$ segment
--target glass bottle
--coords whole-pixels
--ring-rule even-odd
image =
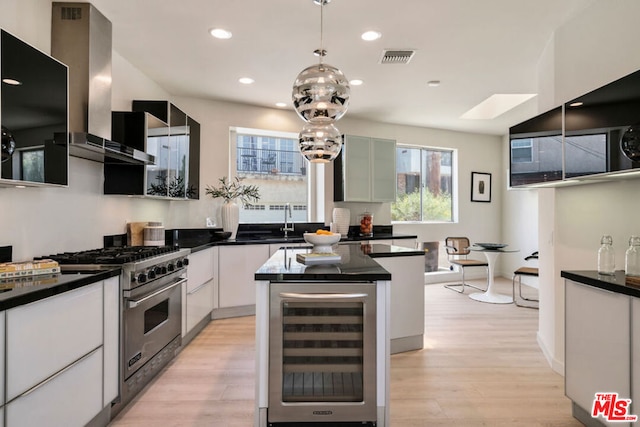
[[[612,237],[608,235],[603,235],[601,239],[601,245],[598,251],[598,273],[605,275],[613,275],[615,270],[615,257],[614,250],[612,246]]]
[[[629,247],[625,254],[625,274],[628,276],[640,276],[640,237],[631,235],[629,242]]]

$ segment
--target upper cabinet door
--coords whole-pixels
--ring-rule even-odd
[[[112,112],[112,134],[119,142],[144,151],[155,156],[155,164],[147,165],[133,165],[113,163],[105,164],[105,194],[144,195],[174,200],[199,199],[199,180],[200,124],[168,101],[132,101],[132,112]]]
[[[343,152],[344,162],[344,169],[343,173],[344,179],[345,201],[370,201],[370,166],[371,150],[369,138],[353,136],[346,136],[344,140]]]
[[[395,141],[358,136],[346,135],[344,139],[344,145],[340,154],[334,161],[334,201],[365,202],[387,202],[395,200],[396,173],[395,168]]]
[[[0,29],[0,69],[2,78],[7,80],[0,85],[0,117],[3,145],[0,166],[0,184],[48,185],[68,186],[68,70],[67,66],[6,32]]]
[[[640,167],[640,148],[638,144],[640,120],[640,71],[631,74],[565,103],[565,178],[569,178],[627,170]]]
[[[372,160],[371,169],[372,201],[377,202],[391,202],[395,201],[396,195],[396,144],[394,140],[378,139],[371,139],[372,153]]]

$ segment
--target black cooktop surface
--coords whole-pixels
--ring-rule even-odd
[[[75,252],[67,252],[40,257],[35,259],[53,259],[59,263],[68,265],[101,264],[116,265],[138,261],[178,250],[178,247],[168,246],[122,246],[120,247],[111,247]]]

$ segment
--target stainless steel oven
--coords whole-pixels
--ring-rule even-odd
[[[375,424],[377,417],[376,392],[376,285],[372,283],[325,284],[321,283],[272,283],[270,288],[269,359],[269,398],[267,420],[271,425],[291,423],[314,423],[321,422],[336,425],[353,422]]]
[[[112,408],[112,414],[116,414],[181,350],[182,310],[182,285],[187,282],[187,270],[189,249],[174,250],[123,264],[121,282],[123,291],[122,308],[121,358],[121,401]]]
[[[187,281],[185,272],[180,271],[164,277],[150,286],[136,288],[128,291],[124,291],[123,302],[123,371],[125,383],[134,373],[154,356],[181,334],[181,285]]]

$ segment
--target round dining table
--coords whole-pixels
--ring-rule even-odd
[[[494,287],[494,269],[496,261],[499,255],[505,253],[514,253],[520,251],[516,249],[508,249],[506,247],[494,247],[472,246],[468,248],[473,251],[485,253],[488,264],[488,269],[487,288],[485,292],[478,292],[469,294],[469,298],[482,302],[500,304],[505,304],[512,303],[513,301],[512,295],[507,295],[496,293]]]

